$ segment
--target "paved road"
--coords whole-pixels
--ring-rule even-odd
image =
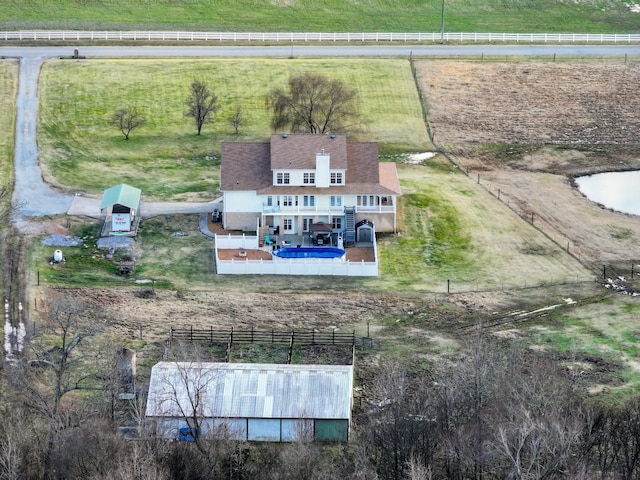
[[[399,45],[369,46],[290,46],[252,46],[236,46],[216,47],[194,46],[79,47],[80,55],[88,57],[284,57],[312,57],[316,56],[339,57],[351,56],[394,57],[411,55],[415,57],[444,56],[537,56],[609,56],[640,55],[640,46],[632,45],[531,45],[527,46],[507,45],[421,46]],[[0,56],[20,58],[19,86],[17,104],[15,151],[15,178],[14,203],[18,205],[19,217],[39,216],[67,213],[74,197],[58,191],[43,181],[38,161],[36,132],[37,118],[37,94],[38,80],[41,64],[47,58],[72,55],[74,47],[0,47]]]

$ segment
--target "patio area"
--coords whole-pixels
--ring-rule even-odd
[[[265,247],[256,250],[250,249],[218,249],[218,255],[220,260],[232,260],[236,261],[249,260],[272,260],[271,248],[263,248]],[[346,249],[346,260],[353,262],[375,262],[373,247],[351,247]],[[244,251],[244,255],[240,253]]]

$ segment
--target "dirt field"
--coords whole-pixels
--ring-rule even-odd
[[[436,144],[475,179],[478,174],[483,185],[526,218],[533,214],[536,224],[561,245],[565,245],[583,262],[594,266],[604,262],[632,262],[638,258],[637,245],[640,238],[640,218],[608,210],[587,200],[573,185],[572,177],[602,171],[640,169],[638,133],[640,129],[640,98],[636,86],[640,78],[640,64],[482,63],[436,61],[418,63],[418,74],[426,100],[430,127]]]

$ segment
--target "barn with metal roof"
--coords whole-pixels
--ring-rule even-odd
[[[348,441],[353,397],[353,365],[314,365],[160,362],[152,368],[146,411],[147,422],[166,438],[189,439],[189,435],[204,438],[220,435],[238,440],[284,442],[310,438],[320,441]]]

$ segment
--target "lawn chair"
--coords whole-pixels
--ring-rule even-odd
[[[271,240],[269,235],[266,235],[264,240],[266,245],[274,245],[275,243],[275,242]]]

